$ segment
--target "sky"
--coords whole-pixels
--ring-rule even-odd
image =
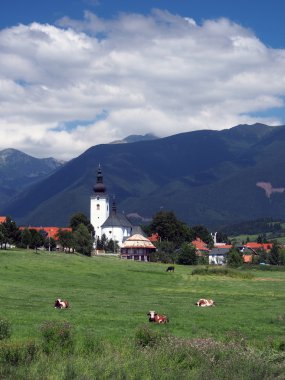
[[[158,138],[184,132],[205,129],[222,130],[240,124],[264,123],[270,125],[285,125],[285,24],[283,20],[285,12],[285,0],[155,0],[51,0],[43,2],[36,0],[0,0],[0,150],[14,148],[36,157],[53,157],[65,160],[78,156],[91,146],[107,143],[135,134],[154,133]]]

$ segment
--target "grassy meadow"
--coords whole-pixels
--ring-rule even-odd
[[[247,346],[257,350],[285,351],[285,271],[252,270],[253,278],[245,278],[246,270],[240,271],[241,277],[235,277],[216,275],[192,275],[193,267],[176,265],[175,273],[167,273],[165,264],[125,261],[115,257],[85,257],[71,254],[25,251],[1,250],[0,255],[0,318],[8,319],[12,327],[12,341],[19,342],[29,339],[40,340],[40,326],[46,321],[67,321],[72,325],[78,338],[91,337],[112,346],[123,346],[133,342],[137,331],[144,326],[155,333],[162,333],[180,339],[210,339],[221,342],[228,342],[233,339],[246,341]],[[147,314],[150,309],[168,315],[170,322],[166,325],[157,325],[149,324]],[[128,373],[121,376],[97,374],[94,378],[162,378],[159,372],[152,376],[148,369],[139,376]],[[70,371],[70,363],[65,362],[64,368],[46,379],[69,378],[93,378],[90,374],[85,377],[66,375],[66,371]],[[198,308],[193,304],[200,298],[210,298],[215,300],[217,307],[207,308]],[[70,303],[70,309],[58,310],[53,307],[56,298],[67,299]],[[191,375],[181,374],[180,378],[199,378],[195,370]],[[33,375],[29,373],[29,378],[37,378],[38,368]],[[23,379],[28,374],[23,372]],[[220,373],[217,378],[224,377]],[[16,375],[21,378],[19,371]],[[40,365],[45,365],[43,360]],[[16,374],[12,373],[11,378]]]

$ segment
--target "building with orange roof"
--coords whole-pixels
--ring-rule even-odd
[[[202,251],[206,251],[208,252],[209,250],[206,243],[199,238],[195,238],[197,239],[191,242],[191,243],[197,250]]]
[[[135,234],[128,238],[122,243],[121,250],[121,258],[124,259],[128,259],[142,261],[150,261],[150,254],[156,251],[156,248],[149,239],[139,234]]]
[[[6,222],[7,218],[6,216],[0,216],[0,223],[2,223]]]
[[[152,242],[157,242],[161,240],[161,239],[158,233],[153,233],[149,238],[148,236],[148,240]]]
[[[272,249],[273,243],[261,243],[253,242],[249,242],[245,244],[245,247],[249,248],[255,251],[258,250],[263,250],[267,252],[268,252]]]

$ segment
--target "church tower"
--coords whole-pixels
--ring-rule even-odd
[[[106,188],[103,182],[103,178],[102,171],[100,165],[97,171],[97,179],[96,183],[93,188],[94,193],[91,197],[90,202],[90,221],[94,228],[95,232],[95,242],[99,236],[101,239],[102,232],[101,227],[106,220],[109,216],[109,200],[108,196],[106,192]]]

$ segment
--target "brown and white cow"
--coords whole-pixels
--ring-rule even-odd
[[[65,300],[57,299],[55,302],[54,306],[55,308],[64,309],[69,308],[69,302]]]
[[[215,302],[213,300],[209,299],[210,300],[206,299],[200,299],[194,304],[201,307],[206,307],[215,306]]]
[[[164,324],[169,322],[169,318],[167,316],[158,314],[154,311],[148,311],[150,312],[146,315],[149,317],[149,322],[153,322],[157,323]]]

